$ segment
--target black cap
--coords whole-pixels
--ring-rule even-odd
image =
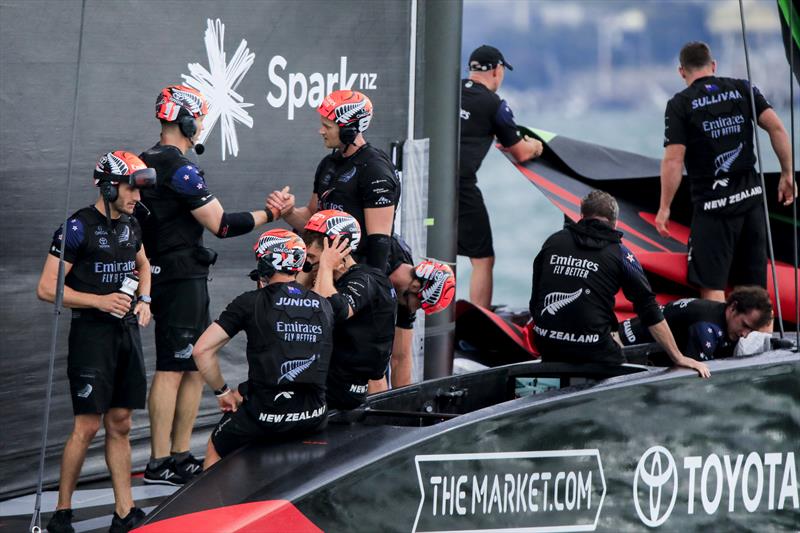
[[[468,66],[470,71],[486,71],[494,69],[499,65],[503,65],[510,70],[514,69],[505,59],[502,53],[495,47],[488,45],[482,45],[473,51],[470,56]]]

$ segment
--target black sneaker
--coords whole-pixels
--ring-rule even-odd
[[[191,454],[189,454],[186,458],[179,462],[176,462],[177,470],[188,480],[189,480],[199,475],[203,472],[203,462]]]
[[[133,507],[125,518],[120,518],[116,511],[113,516],[111,525],[109,529],[109,533],[125,533],[139,526],[145,519],[146,515],[142,509],[135,507]]]
[[[175,486],[183,486],[189,479],[184,476],[178,468],[173,458],[169,457],[159,467],[152,469],[149,463],[144,474],[144,482],[150,484],[163,484]]]
[[[75,531],[72,525],[73,513],[71,509],[64,509],[60,510],[56,510],[47,524],[46,530],[51,533],[74,533]]]

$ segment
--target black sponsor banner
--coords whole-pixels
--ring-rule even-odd
[[[428,455],[416,456],[415,460],[420,488],[420,501],[413,532],[472,531],[593,531],[597,523],[606,489],[599,453],[597,449],[518,452]]]
[[[358,89],[370,97],[376,110],[366,140],[383,149],[404,136],[407,125],[409,2],[393,0],[305,1],[203,1],[151,0],[111,1],[87,0],[77,104],[78,115],[69,211],[92,203],[98,197],[91,178],[97,156],[113,149],[138,153],[158,142],[159,125],[154,115],[155,98],[163,86],[180,83],[195,86],[209,97],[210,113],[206,120],[205,155],[191,155],[205,171],[208,187],[229,211],[260,210],[268,193],[289,184],[300,205],[309,201],[315,168],[326,152],[318,134],[319,118],[315,109],[327,92],[343,88]],[[0,366],[0,402],[9,407],[0,442],[0,494],[34,487],[53,306],[36,300],[36,285],[53,233],[63,218],[81,14],[80,0],[0,0],[0,107],[0,200],[3,277],[0,281]],[[253,268],[252,245],[258,233],[222,241],[206,234],[206,244],[219,252],[219,261],[210,274],[211,313],[213,318],[238,294],[253,287],[246,274]],[[58,456],[71,427],[71,408],[66,375],[66,337],[69,326],[69,310],[61,318],[51,419],[47,481],[56,481]],[[231,383],[245,378],[244,339],[236,338],[222,354],[223,370]],[[135,414],[133,435],[146,447],[149,431],[145,413]],[[155,356],[151,326],[142,332],[147,368],[152,374]],[[104,471],[101,450],[91,452],[84,473]],[[206,396],[200,411],[208,423],[217,416],[216,403]],[[145,447],[134,457],[146,458]]]

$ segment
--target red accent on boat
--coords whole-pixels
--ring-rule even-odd
[[[138,533],[172,533],[180,531],[197,531],[223,533],[320,533],[324,531],[315,525],[287,500],[269,500],[234,505],[187,514],[155,522],[133,530]]]
[[[547,179],[539,175],[518,163],[516,163],[517,168],[531,181],[535,184],[568,201],[576,206],[580,206],[580,198],[547,180]]]
[[[679,242],[687,246],[689,237],[690,231],[687,227],[674,221],[669,221],[670,237]],[[644,212],[639,212],[639,216],[649,224],[655,228],[655,214]]]

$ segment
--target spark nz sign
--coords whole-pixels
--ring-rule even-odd
[[[599,451],[595,449],[572,450],[428,455],[419,455],[414,458],[420,490],[420,500],[412,532],[497,531],[532,532],[549,531],[592,531],[596,529],[606,491],[606,486]]]
[[[268,66],[268,91],[266,97],[267,103],[274,108],[280,108],[286,106],[288,120],[294,120],[295,111],[305,106],[315,108],[319,106],[327,94],[336,90],[356,90],[361,91],[376,90],[378,85],[376,72],[348,72],[348,56],[340,56],[339,69],[335,72],[315,72],[308,75],[301,72],[292,72],[286,73],[288,62],[286,58],[280,55],[275,55],[270,60]]]
[[[662,446],[652,446],[640,457],[635,471],[633,485],[633,501],[636,512],[642,523],[649,527],[669,526],[669,518],[678,514],[687,515],[701,514],[714,515],[739,512],[754,513],[758,511],[780,511],[786,509],[800,509],[800,500],[795,452],[760,452],[754,451],[744,454],[710,454],[706,456],[687,456],[676,459],[668,449]],[[681,493],[681,505],[676,504]]]

